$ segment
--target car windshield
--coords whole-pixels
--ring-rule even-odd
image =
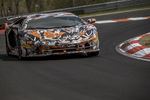
[[[36,28],[59,28],[68,27],[75,26],[81,24],[85,24],[85,22],[79,18],[74,16],[71,16],[67,17],[69,16],[64,16],[60,17],[59,15],[59,17],[49,16],[48,17],[37,19],[33,19],[29,21],[27,25],[27,29]]]

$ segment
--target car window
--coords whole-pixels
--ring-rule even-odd
[[[85,22],[79,18],[74,16],[67,16],[57,17],[49,16],[45,18],[35,19],[30,20],[27,24],[27,28],[51,28],[58,27],[62,27],[67,26],[65,27],[69,26],[67,27],[72,26],[73,26],[81,24],[85,24]]]

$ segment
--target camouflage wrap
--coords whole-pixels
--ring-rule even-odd
[[[98,39],[97,32],[95,26],[91,25],[83,25],[85,26],[80,25],[80,26],[71,27],[67,28],[49,29],[46,30],[42,29],[41,30],[37,29],[33,30],[25,30],[24,32],[26,33],[22,39],[21,38],[22,47],[24,48],[22,48],[25,53],[22,54],[27,55],[25,56],[36,54],[34,55],[41,54],[49,54],[47,55],[56,54],[70,53],[79,52],[88,52],[88,50],[98,50]],[[87,49],[86,50],[85,45],[87,45]],[[68,52],[66,52],[67,50],[68,48]]]
[[[28,16],[23,28],[24,29],[20,31],[22,35],[20,37],[19,35],[21,47],[23,57],[32,56],[38,56],[55,55],[64,54],[79,53],[83,53],[94,52],[99,51],[99,44],[98,35],[96,27],[92,24],[85,23],[84,25],[78,25],[70,27],[62,28],[43,29],[27,29],[27,22],[33,19],[39,19],[43,17],[48,16],[57,16],[55,17],[62,16],[76,16],[70,13],[54,13],[52,14],[46,14],[37,16],[39,17],[34,17],[37,15]]]

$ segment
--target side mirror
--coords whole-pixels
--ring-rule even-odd
[[[88,24],[95,24],[96,20],[97,19],[92,18],[87,20]]]
[[[7,24],[5,23],[1,25],[0,24],[0,28],[1,30],[5,30],[5,29],[7,26]]]

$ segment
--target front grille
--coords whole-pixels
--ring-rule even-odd
[[[83,46],[85,46],[85,49],[90,49],[91,45],[90,47],[90,43],[87,43]]]
[[[77,49],[67,49],[66,52],[78,51],[77,50]]]
[[[52,50],[52,53],[63,53],[65,51],[63,50]]]
[[[64,45],[52,46],[48,47],[48,49],[49,47],[48,52],[55,53],[60,53],[71,52],[75,52],[84,50],[88,50],[92,48],[92,45],[91,44],[87,42],[88,43],[76,44],[70,44]]]

